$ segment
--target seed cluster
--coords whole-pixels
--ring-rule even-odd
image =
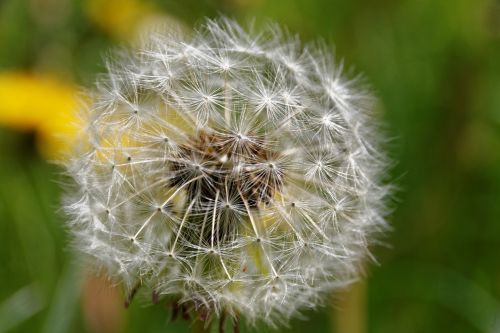
[[[221,193],[221,200],[226,201],[226,207],[229,207],[228,197],[238,197],[238,204],[246,203],[250,207],[255,208],[260,203],[268,203],[276,191],[282,189],[283,169],[275,164],[278,160],[279,154],[266,147],[265,140],[254,136],[248,137],[238,133],[216,133],[208,134],[201,130],[197,138],[190,140],[189,144],[185,144],[180,147],[177,159],[172,166],[177,175],[172,181],[172,185],[177,186],[187,182],[193,177],[204,176],[186,188],[189,198],[207,202],[213,199],[213,193]]]
[[[92,264],[123,284],[129,295],[149,291],[156,300],[171,298],[183,312],[193,310],[205,317],[244,317],[250,322],[264,321],[273,325],[287,320],[302,309],[317,306],[329,291],[345,286],[359,276],[361,262],[369,255],[368,247],[374,236],[385,228],[385,198],[389,188],[380,182],[387,163],[379,147],[379,132],[371,115],[371,97],[352,80],[347,79],[326,50],[313,46],[301,47],[297,40],[274,26],[258,34],[246,32],[233,21],[206,21],[191,37],[178,34],[156,34],[138,50],[125,53],[109,64],[109,73],[100,80],[84,113],[81,139],[68,161],[67,170],[77,185],[68,194],[65,206],[76,249],[88,256]]]

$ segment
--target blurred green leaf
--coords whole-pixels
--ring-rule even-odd
[[[14,328],[40,311],[44,307],[44,302],[41,294],[37,287],[33,285],[29,285],[17,291],[7,299],[0,303],[0,332],[6,332]]]

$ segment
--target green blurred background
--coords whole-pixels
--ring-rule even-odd
[[[379,108],[391,141],[387,147],[395,162],[390,179],[399,187],[392,204],[395,209],[390,219],[393,229],[384,240],[384,244],[373,249],[380,265],[369,265],[364,282],[332,298],[332,302],[317,312],[306,313],[309,320],[294,320],[285,332],[337,332],[344,333],[383,332],[500,332],[500,2],[492,0],[349,0],[142,0],[0,0],[0,332],[104,332],[188,332],[189,325],[183,321],[170,322],[168,309],[161,306],[148,306],[140,300],[124,311],[118,291],[108,290],[101,280],[87,276],[73,259],[65,230],[64,219],[58,211],[61,196],[59,168],[49,162],[58,146],[46,138],[72,97],[67,95],[78,86],[91,87],[96,74],[104,71],[104,57],[110,48],[130,42],[155,22],[176,22],[189,29],[205,16],[228,15],[243,23],[254,17],[258,26],[270,18],[299,33],[305,42],[323,38],[348,67],[363,73],[380,100]],[[255,331],[268,332],[268,328],[258,327]]]

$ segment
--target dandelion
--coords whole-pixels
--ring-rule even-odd
[[[352,80],[346,78],[325,49],[314,45],[301,47],[298,40],[274,26],[258,34],[247,32],[230,19],[209,20],[190,36],[171,33],[154,35],[139,51],[126,52],[109,64],[109,72],[98,83],[90,105],[85,110],[85,122],[78,145],[68,160],[67,169],[77,186],[69,193],[65,207],[70,217],[69,225],[77,249],[91,259],[91,264],[125,286],[128,304],[136,293],[151,293],[154,303],[167,298],[174,306],[174,312],[190,313],[208,323],[213,318],[244,318],[251,324],[262,321],[272,325],[284,323],[304,309],[316,307],[330,291],[346,286],[358,277],[371,240],[384,228],[386,186],[381,181],[386,164],[384,155],[379,148],[379,134],[371,115],[372,97]]]

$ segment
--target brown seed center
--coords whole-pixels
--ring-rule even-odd
[[[176,160],[172,166],[175,176],[173,180],[173,185],[180,186],[194,178],[201,177],[197,181],[190,183],[187,187],[188,197],[192,200],[196,198],[202,202],[213,201],[217,193],[227,200],[234,198],[252,208],[257,207],[259,203],[268,203],[275,193],[281,189],[283,178],[283,168],[280,164],[280,155],[267,144],[264,139],[258,136],[238,133],[222,133],[201,131],[196,137],[192,137],[188,143],[181,145]]]

